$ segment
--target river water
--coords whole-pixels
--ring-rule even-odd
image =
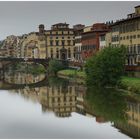
[[[12,74],[6,73],[3,79],[0,80],[0,138],[62,138],[77,138],[81,139],[85,138],[117,138],[121,139],[128,138],[140,138],[140,103],[138,100],[129,98],[125,96],[125,94],[120,91],[116,91],[112,89],[100,89],[93,87],[88,88],[81,84],[76,83],[73,81],[55,77],[48,78],[43,75],[39,75],[35,76],[30,74],[26,74],[20,73]]]

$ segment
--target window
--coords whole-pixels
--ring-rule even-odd
[[[136,35],[133,35],[134,40],[136,37]]]
[[[134,64],[136,64],[137,59],[138,58],[134,57]]]
[[[56,58],[59,58],[59,49],[57,47],[56,52]]]
[[[75,41],[73,39],[73,45],[75,45]]]
[[[71,51],[69,47],[68,52],[68,58],[71,58]]]
[[[129,52],[129,47],[128,45],[127,52],[128,54]]]
[[[134,45],[134,53],[136,53],[136,45]]]
[[[71,42],[69,39],[67,42],[69,47],[71,43]]]
[[[53,40],[50,40],[50,46],[53,46]]]
[[[53,58],[53,49],[51,47],[51,58]]]
[[[130,53],[132,53],[132,45],[130,48]]]
[[[65,44],[65,41],[63,39],[62,41],[62,46],[66,45]]]
[[[105,41],[105,36],[100,36],[100,40],[103,41]]]
[[[59,46],[59,42],[60,41],[56,40],[56,46]]]
[[[140,43],[138,46],[138,52],[140,55]]]
[[[125,36],[124,35],[123,40],[125,40]]]

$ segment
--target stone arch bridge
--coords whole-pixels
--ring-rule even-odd
[[[0,57],[0,70],[5,69],[3,68],[7,68],[5,67],[11,64],[19,62],[19,63],[22,62],[26,62],[24,63],[31,62],[41,64],[45,67],[46,70],[49,65],[49,61],[53,59],[49,58],[44,59],[36,58],[27,58],[29,59],[25,58],[10,58],[12,57],[6,58],[6,57],[4,58]],[[83,67],[83,63],[76,62],[60,59],[56,60],[60,62],[61,62],[68,67]]]
[[[0,69],[4,69],[6,66],[14,63],[19,63],[17,62],[21,63],[19,62],[26,62],[24,63],[31,62],[41,64],[46,68],[47,68],[49,63],[50,59],[45,59],[31,58],[25,59],[27,58],[2,58],[1,56],[0,61]]]

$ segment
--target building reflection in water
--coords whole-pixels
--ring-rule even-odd
[[[12,92],[20,94],[20,95],[29,100],[32,100],[33,102],[37,102],[41,104],[43,113],[48,112],[54,112],[54,114],[58,117],[70,117],[72,112],[76,112],[87,116],[95,117],[97,123],[104,123],[109,121],[112,122],[113,126],[119,129],[124,133],[134,138],[140,138],[140,102],[133,100],[129,98],[124,98],[123,96],[119,96],[119,94],[114,92],[113,91],[111,95],[107,90],[106,94],[104,90],[102,95],[102,93],[98,94],[97,90],[94,89],[93,93],[89,94],[86,92],[89,92],[85,86],[80,84],[76,84],[70,81],[64,79],[58,78],[49,78],[49,84],[46,84],[46,86],[30,88],[31,87],[25,87],[24,89],[20,89],[12,90]],[[43,79],[43,75],[37,76],[26,75],[18,73],[18,74],[11,77],[8,73],[6,77],[5,77],[8,82],[19,83],[21,84],[26,82],[30,83],[39,81],[39,80]],[[125,121],[120,121],[124,119],[127,118]]]
[[[127,115],[128,119],[127,123],[121,123],[117,122],[119,123],[114,123],[114,126],[118,128],[124,133],[125,133],[130,136],[134,138],[140,138],[140,102],[139,102],[135,100],[129,99],[127,102],[128,109],[127,111]]]
[[[46,98],[43,97],[41,100],[42,108],[43,111],[49,111],[49,110],[53,111],[56,115],[56,116],[61,117],[67,117],[71,116],[71,112],[75,112],[76,110],[76,98],[75,87],[71,85],[67,85],[69,84],[65,81],[64,81],[63,85],[59,86],[61,85],[52,85],[47,87],[47,91]]]

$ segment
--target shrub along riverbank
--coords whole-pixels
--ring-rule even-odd
[[[70,78],[77,78],[85,80],[86,76],[85,72],[84,71],[80,71],[72,69],[64,69],[66,70],[61,70],[57,73],[59,74],[57,75],[66,76]]]
[[[118,86],[119,86],[119,88],[123,89],[136,93],[140,94],[140,78],[136,78],[123,76],[121,79],[121,81]],[[65,69],[67,70],[62,70],[58,72],[58,75],[63,76],[65,76],[69,78],[76,78],[83,79],[85,82],[86,78],[86,75],[84,71],[80,71],[72,69]]]
[[[119,86],[120,88],[128,90],[136,93],[140,94],[140,78],[126,77],[122,77],[121,82]]]

